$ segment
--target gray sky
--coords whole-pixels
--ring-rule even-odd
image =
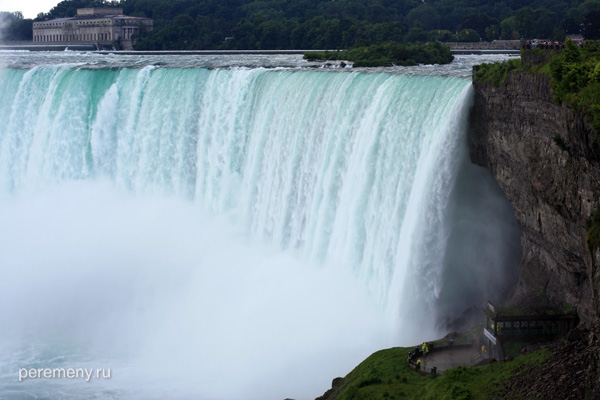
[[[21,11],[25,18],[35,18],[39,12],[47,12],[62,0],[0,0],[0,11],[10,11],[8,12]]]

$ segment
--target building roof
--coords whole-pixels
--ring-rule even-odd
[[[556,308],[548,305],[541,306],[515,307],[503,306],[501,307],[495,306],[490,301],[484,311],[490,319],[506,320],[521,319],[560,318],[575,318],[577,313],[569,307]]]
[[[150,18],[137,17],[129,16],[122,14],[122,10],[123,9],[117,8],[108,8],[103,10],[114,12],[121,12],[121,13],[103,13],[98,11],[103,9],[93,8],[87,9],[77,9],[78,14],[73,17],[58,18],[50,20],[42,21],[38,21],[38,23],[50,23],[72,21],[90,20],[103,19],[117,19],[140,20],[150,20]],[[84,10],[90,13],[79,13]]]
[[[121,8],[117,8],[104,7],[100,8],[81,8],[77,9],[77,15],[96,15],[117,14],[123,14],[123,9]]]

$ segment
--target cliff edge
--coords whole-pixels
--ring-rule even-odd
[[[560,307],[577,309],[582,327],[597,330],[600,326],[598,297],[600,290],[600,281],[597,267],[600,263],[600,252],[596,250],[593,258],[586,244],[586,222],[600,202],[600,151],[596,139],[596,133],[581,115],[554,103],[550,77],[523,71],[513,71],[498,88],[487,81],[474,81],[475,97],[469,136],[470,155],[473,162],[489,169],[513,206],[515,216],[520,226],[521,256],[518,282],[508,302],[513,305],[549,302]]]

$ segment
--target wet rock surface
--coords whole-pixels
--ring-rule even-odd
[[[514,399],[518,398],[533,399],[556,399],[567,400],[584,399],[595,400],[600,399],[600,376],[599,371],[600,351],[597,335],[587,331],[580,339],[572,341],[562,340],[542,346],[532,346],[526,350],[531,351],[546,348],[551,352],[551,356],[546,362],[534,365],[526,364],[515,370],[514,374],[506,384],[498,386],[492,399]]]
[[[593,260],[586,246],[586,221],[600,201],[600,150],[596,141],[596,134],[582,116],[553,102],[549,76],[514,71],[499,88],[488,83],[474,82],[475,98],[469,135],[469,143],[472,161],[490,170],[512,205],[521,231],[521,256],[518,282],[509,301],[512,306],[537,300],[558,307],[569,305],[576,309],[583,327],[598,330],[598,298],[600,283],[597,260]]]

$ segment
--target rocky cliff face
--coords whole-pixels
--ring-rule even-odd
[[[521,230],[521,257],[519,281],[509,302],[513,304],[549,301],[559,306],[568,304],[577,310],[583,327],[598,329],[600,281],[596,266],[600,265],[600,252],[592,258],[586,245],[586,220],[600,202],[600,150],[595,140],[596,134],[581,116],[552,102],[552,92],[549,77],[523,72],[513,72],[504,84],[497,88],[488,83],[474,82],[475,100],[469,136],[472,161],[489,169],[512,204]]]

